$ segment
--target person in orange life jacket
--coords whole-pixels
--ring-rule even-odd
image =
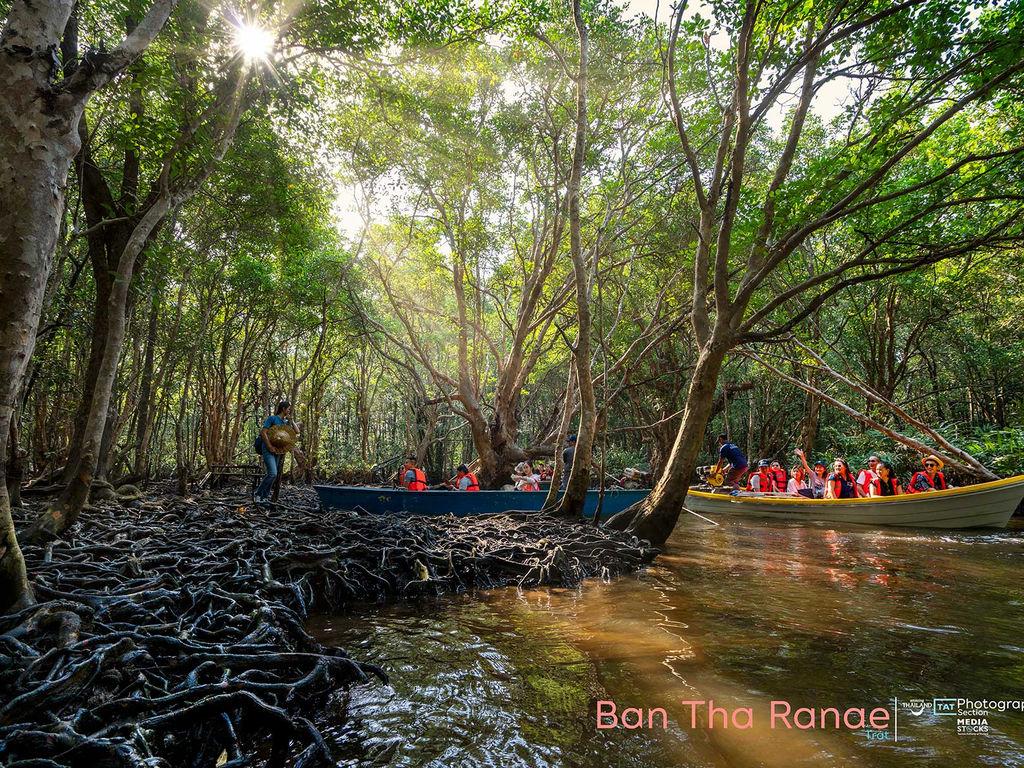
[[[751,474],[748,483],[747,490],[752,492],[769,493],[775,491],[774,480],[774,476],[770,469],[768,460],[764,459],[759,461],[757,472]]]
[[[425,474],[422,469],[416,467],[416,460],[415,456],[408,456],[401,472],[401,485],[409,491],[424,491],[428,488]]]
[[[456,477],[449,482],[449,486],[456,490],[474,492],[480,490],[478,479],[475,473],[470,472],[466,464],[458,465]]]
[[[937,490],[944,490],[948,487],[945,477],[941,470],[944,464],[936,455],[928,455],[921,460],[925,470],[916,472],[912,477],[907,489],[909,493],[927,492]]]
[[[779,461],[775,460],[771,462],[770,471],[773,477],[773,484],[777,492],[785,492],[788,486],[789,475],[786,469],[784,469]]]
[[[735,443],[729,442],[727,434],[723,433],[718,435],[717,441],[719,448],[719,459],[712,474],[716,474],[728,465],[729,470],[723,481],[723,488],[727,487],[740,488],[740,482],[743,476],[748,470],[748,462],[746,457]]]
[[[867,468],[861,470],[858,474],[856,482],[858,497],[866,497],[870,495],[870,490],[874,482],[877,478],[877,473],[876,469],[880,459],[876,455],[871,455],[867,461]]]
[[[870,488],[869,496],[874,497],[901,495],[902,491],[899,481],[893,472],[891,467],[885,461],[879,461],[875,468],[876,477]]]
[[[856,498],[857,494],[855,481],[846,459],[838,458],[833,462],[833,471],[828,477],[825,492],[825,499],[839,499]]]
[[[540,479],[539,475],[535,474],[529,462],[523,461],[516,465],[512,478],[515,483],[515,489],[521,491],[540,491]]]

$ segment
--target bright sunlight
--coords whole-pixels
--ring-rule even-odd
[[[247,62],[263,61],[268,58],[274,46],[275,38],[271,31],[256,25],[252,25],[243,23],[236,28],[234,36],[235,45]]]

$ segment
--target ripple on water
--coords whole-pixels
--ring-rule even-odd
[[[739,768],[758,766],[1024,766],[1024,730],[1020,713],[991,716],[989,735],[957,736],[954,718],[904,714],[899,719],[899,742],[869,743],[863,734],[773,731],[767,728],[769,701],[784,698],[796,706],[888,706],[894,698],[1024,698],[1020,566],[1022,532],[941,535],[737,521],[715,528],[681,527],[657,565],[640,575],[606,583],[596,580],[574,590],[501,590],[414,607],[372,608],[356,617],[319,617],[310,630],[359,656],[382,662],[392,674],[393,686],[370,685],[350,693],[347,720],[333,734],[344,746],[344,765],[419,766],[703,766]],[[594,705],[602,697],[624,705],[663,706],[670,712],[671,728],[655,734],[594,730]],[[751,706],[762,721],[753,733],[690,727],[688,713],[678,705],[683,698],[710,699],[728,706]]]

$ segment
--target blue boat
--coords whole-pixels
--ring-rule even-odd
[[[402,513],[432,516],[450,514],[457,516],[498,513],[509,511],[540,511],[547,494],[543,492],[517,491],[493,491],[463,492],[447,490],[409,491],[399,488],[317,485],[315,489],[323,506],[327,508],[365,511],[378,514]],[[636,490],[606,490],[600,518],[604,520],[642,499],[649,493],[648,489]],[[586,517],[593,517],[599,501],[599,490],[589,490],[583,512]]]

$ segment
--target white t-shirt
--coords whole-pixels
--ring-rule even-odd
[[[870,493],[871,485],[877,477],[877,473],[870,469],[861,470],[856,479],[856,484],[861,491],[865,493]]]
[[[794,478],[790,478],[787,485],[787,493],[792,494],[797,494],[801,490],[809,489],[810,487],[806,481],[798,481]]]

